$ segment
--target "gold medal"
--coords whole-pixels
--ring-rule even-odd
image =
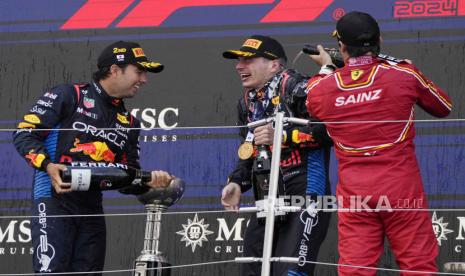
[[[240,159],[245,160],[249,159],[253,154],[253,147],[252,143],[248,142],[244,142],[246,143],[241,144],[238,150],[238,155]]]
[[[276,96],[272,98],[272,101],[273,105],[278,105],[280,101],[280,100],[279,96]]]

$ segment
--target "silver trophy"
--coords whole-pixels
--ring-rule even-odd
[[[153,188],[141,195],[137,196],[138,200],[145,205],[147,212],[145,231],[144,244],[142,252],[135,261],[134,268],[134,276],[169,276],[171,271],[169,267],[171,266],[167,261],[163,253],[159,251],[159,240],[160,236],[162,212],[175,203],[181,198],[184,192],[185,182],[178,178],[174,178],[168,187],[164,188]]]

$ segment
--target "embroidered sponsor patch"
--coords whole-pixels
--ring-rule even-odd
[[[364,71],[362,70],[352,70],[351,73],[351,77],[353,81],[354,79],[354,81],[359,79],[362,75]]]
[[[262,43],[262,41],[255,39],[248,39],[244,42],[243,46],[246,47],[248,47],[256,49],[258,49]]]
[[[33,124],[31,124],[26,122],[22,122],[18,124],[18,128],[22,129],[27,128],[33,128],[37,127]]]
[[[129,122],[126,116],[122,115],[124,114],[117,113],[117,117],[118,121],[119,121],[124,124],[129,124]]]
[[[84,106],[87,108],[93,108],[95,105],[95,100],[90,98],[84,97],[83,102]]]
[[[25,121],[33,124],[40,124],[41,122],[40,118],[36,115],[32,114],[27,114],[29,115],[25,115],[24,118]]]
[[[116,54],[120,53],[124,53],[126,52],[126,48],[113,48],[113,53]]]
[[[133,48],[132,50],[134,54],[134,55],[137,59],[139,57],[143,57],[145,56],[144,52],[142,48]]]
[[[28,153],[30,154],[25,155],[25,158],[29,160],[29,162],[37,168],[40,168],[42,163],[45,159],[45,155],[43,154],[38,154],[33,152],[35,151],[32,150]]]

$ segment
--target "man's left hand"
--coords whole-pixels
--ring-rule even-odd
[[[269,123],[269,124],[255,128],[254,133],[254,139],[255,145],[272,145],[273,143],[274,130],[271,123]]]

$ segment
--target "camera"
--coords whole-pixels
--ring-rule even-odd
[[[257,207],[261,206],[264,207],[265,201],[265,197],[268,196],[269,190],[269,184],[271,168],[271,153],[269,145],[258,145],[257,148],[258,154],[253,163],[252,172],[252,182],[253,192]],[[278,190],[277,197],[285,195],[284,185],[282,179],[282,174],[280,170],[278,181]],[[257,213],[258,223],[263,225],[265,222],[265,217],[263,214]],[[278,215],[277,223],[285,221],[285,215]]]
[[[344,66],[344,61],[340,53],[337,49],[331,48],[324,48],[328,53],[330,56],[333,63],[336,67],[340,68]],[[312,45],[304,45],[302,51],[307,54],[312,55],[319,55],[319,52],[316,46]]]

